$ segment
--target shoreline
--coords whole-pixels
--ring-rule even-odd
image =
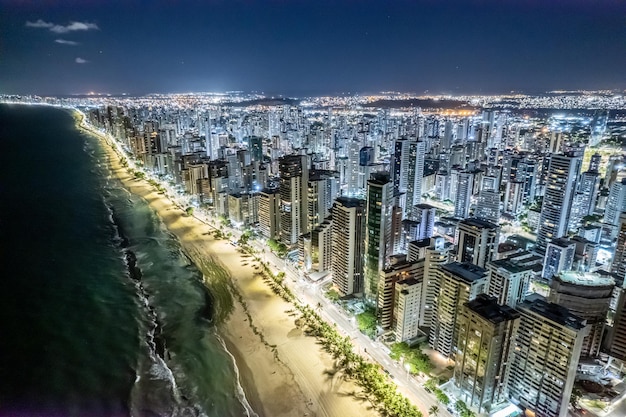
[[[186,215],[183,209],[145,180],[132,177],[120,161],[127,156],[123,155],[118,142],[89,124],[81,111],[72,108],[77,120],[77,126],[98,139],[107,155],[107,162],[112,173],[128,191],[144,199],[156,213],[167,229],[175,235],[186,254],[204,275],[205,283],[214,279],[220,279],[212,269],[222,269],[233,298],[233,310],[226,321],[217,326],[217,332],[224,342],[228,352],[232,355],[245,397],[258,417],[303,416],[378,416],[369,402],[358,399],[353,394],[361,391],[356,384],[332,373],[334,366],[333,359],[321,347],[313,337],[306,336],[294,325],[294,319],[287,312],[293,309],[292,305],[273,293],[257,274],[258,261],[229,244],[227,240],[217,240],[212,235],[213,227],[194,217]]]

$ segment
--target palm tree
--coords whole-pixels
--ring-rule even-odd
[[[429,408],[428,412],[430,417],[435,417],[438,415],[439,411],[439,407],[437,405],[433,405]]]

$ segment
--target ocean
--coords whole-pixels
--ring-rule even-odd
[[[212,416],[221,417],[255,415],[248,406],[238,381],[234,362],[216,331],[215,317],[223,316],[211,300],[227,296],[205,286],[201,273],[183,253],[177,241],[163,226],[156,215],[143,200],[129,193],[108,171],[104,154],[97,139],[78,129],[72,111],[51,107],[0,104],[0,416],[24,417],[97,416]]]

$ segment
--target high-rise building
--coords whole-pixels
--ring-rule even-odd
[[[405,215],[410,218],[412,213],[411,211],[413,206],[420,203],[421,199],[421,191],[424,166],[425,142],[418,141],[416,137],[408,139],[404,138],[395,141],[394,148],[394,154],[392,160],[392,169],[394,188],[394,194],[406,194]]]
[[[405,193],[407,189],[408,180],[409,150],[409,145],[410,141],[406,138],[395,140],[394,145],[394,151],[391,163],[391,170],[394,187],[394,193]]]
[[[424,268],[424,260],[408,262],[405,255],[393,255],[391,264],[380,272],[378,286],[377,314],[380,326],[384,329],[392,328],[393,322],[394,303],[395,291],[395,283],[409,279],[418,280],[422,280]]]
[[[619,229],[617,237],[617,241],[614,256],[611,265],[611,272],[618,275],[622,279],[626,277],[626,212],[621,212],[619,219]]]
[[[587,322],[588,332],[582,343],[581,352],[581,357],[595,357],[599,355],[604,329],[604,325],[615,285],[613,277],[586,272],[564,271],[553,277],[550,287],[549,301],[564,307]]]
[[[505,213],[513,216],[517,216],[521,211],[523,207],[523,183],[518,181],[508,181],[505,188],[503,208]]]
[[[612,357],[622,362],[626,362],[626,291],[622,287],[618,294],[615,308],[616,312],[612,327],[609,330],[608,336],[605,344],[607,353]]]
[[[531,279],[535,274],[541,262],[541,258],[529,252],[522,252],[507,258],[488,262],[486,269],[490,272],[489,285],[487,293],[491,296],[496,298],[499,304],[515,307],[518,303],[522,302],[528,293]]]
[[[425,142],[416,140],[414,140],[409,143],[409,161],[407,173],[406,208],[405,212],[408,216],[412,214],[413,207],[421,202],[422,188],[422,184],[424,169],[424,159],[426,151]]]
[[[344,197],[338,197],[332,208],[332,246],[333,250],[332,259],[332,279],[334,284],[343,296],[363,292],[363,264],[365,225],[365,200]]]
[[[475,299],[464,304],[460,311],[459,322],[459,330],[454,372],[454,382],[460,393],[459,399],[463,400],[467,405],[481,413],[490,411],[496,405],[505,400],[505,384],[508,373],[508,360],[510,344],[513,336],[517,331],[520,313],[508,306],[502,306],[497,303],[496,299],[480,293]]]
[[[228,217],[233,224],[238,227],[251,225],[258,222],[258,215],[259,211],[258,206],[258,194],[239,193],[228,194]]]
[[[308,196],[308,163],[306,155],[288,155],[279,159],[280,184],[279,188],[281,201],[281,208],[280,206],[281,218],[280,224],[281,230],[280,237],[282,242],[288,246],[297,243],[300,235],[306,233],[308,228],[307,204]]]
[[[567,308],[538,299],[531,301],[527,300],[517,306],[520,316],[519,329],[515,335],[510,351],[509,363],[510,369],[506,390],[509,399],[514,403],[526,409],[534,415],[549,417],[567,417],[569,403],[584,338],[588,334],[585,320],[571,313]]]
[[[265,189],[259,193],[259,229],[262,235],[267,239],[276,239],[280,237],[280,194],[278,189]]]
[[[593,213],[595,209],[599,187],[600,180],[600,176],[598,172],[588,171],[581,174],[577,192],[575,196],[572,208],[572,214],[570,218],[570,229],[575,229],[580,223],[582,218]]]
[[[626,178],[622,178],[621,181],[616,181],[610,186],[608,199],[607,199],[604,217],[604,222],[612,225],[617,226],[620,220],[620,214],[626,211]]]
[[[420,316],[423,310],[421,306],[422,293],[422,286],[423,280],[421,276],[400,281],[395,284],[394,311],[394,325],[393,323],[395,338],[396,342],[403,342],[413,338],[419,335],[419,328]]]
[[[545,280],[549,281],[556,275],[562,271],[571,270],[574,262],[576,249],[576,242],[563,238],[557,238],[548,243],[546,249],[544,260],[544,265],[541,276]]]
[[[457,261],[471,263],[484,268],[487,262],[496,258],[497,251],[499,240],[499,232],[500,228],[495,224],[484,220],[473,218],[462,220],[458,223],[458,238]]]
[[[469,215],[471,200],[474,184],[474,173],[462,171],[458,174],[458,178],[456,186],[456,193],[454,213],[454,217],[461,219],[466,219]]]
[[[479,294],[484,293],[488,280],[488,274],[486,270],[478,266],[468,263],[454,262],[439,266],[439,294],[435,302],[435,313],[432,318],[432,326],[430,330],[430,338],[429,342],[434,350],[449,358],[454,358],[459,331],[459,324],[458,320],[461,307],[467,302],[472,300]]]
[[[262,138],[258,136],[248,136],[247,139],[248,145],[248,149],[250,152],[251,160],[254,161],[263,162],[263,145]]]
[[[500,217],[500,196],[499,183],[497,177],[487,176],[483,176],[481,182],[481,186],[474,216],[480,219],[498,224]]]
[[[536,168],[537,170],[536,162],[528,159],[525,159],[518,164],[516,175],[514,180],[523,183],[522,194],[524,204],[528,204],[534,201],[536,196]]]
[[[452,248],[452,244],[446,242],[443,237],[438,236],[430,239],[430,245],[424,249],[424,274],[421,307],[423,311],[420,315],[420,327],[424,327],[428,328],[432,327],[432,322],[435,311],[435,306],[436,300],[439,295],[440,285],[440,279],[439,266],[447,264],[449,260],[449,254]]]
[[[329,217],[317,226],[307,234],[301,236],[303,245],[303,252],[300,257],[301,264],[306,272],[314,273],[318,273],[318,276],[325,276],[332,268],[332,219]]]
[[[377,300],[377,295],[379,275],[391,254],[392,238],[392,208],[394,204],[393,186],[388,173],[374,173],[368,182],[366,196],[366,225],[365,248],[365,262],[364,266],[365,282],[364,292],[367,300],[371,303],[375,304]]]
[[[324,221],[328,216],[334,201],[337,198],[339,190],[339,183],[335,172],[323,170],[311,170],[309,174],[308,187],[307,216],[308,214],[308,229],[312,230]]]
[[[413,206],[413,218],[419,223],[417,236],[416,240],[426,239],[432,237],[434,234],[434,226],[436,214],[436,207],[423,203]]]
[[[537,247],[541,250],[545,250],[547,245],[551,240],[565,236],[568,230],[569,220],[577,182],[578,175],[582,162],[582,150],[575,150],[562,154],[553,154],[550,158],[545,189],[545,194],[542,207],[537,238]]]

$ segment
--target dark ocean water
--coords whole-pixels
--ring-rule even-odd
[[[215,332],[212,318],[218,315],[210,301],[216,296],[201,281],[202,275],[184,255],[175,239],[167,231],[144,201],[128,193],[107,170],[103,153],[96,139],[78,130],[71,112],[51,107],[0,105],[0,416],[217,416],[222,417],[247,415],[232,359]]]

